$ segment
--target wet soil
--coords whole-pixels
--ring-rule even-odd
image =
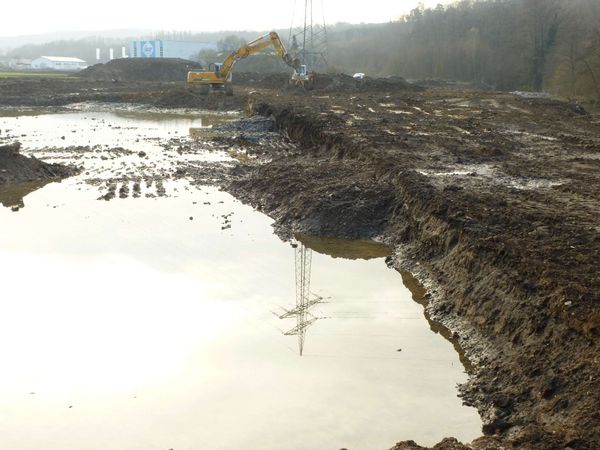
[[[0,107],[58,107],[83,102],[95,102],[124,103],[151,106],[162,108],[191,108],[207,110],[242,110],[245,105],[244,97],[219,95],[206,96],[189,89],[184,81],[174,82],[130,81],[97,81],[81,78],[67,79],[35,78],[22,78],[0,79]]]
[[[6,145],[0,145],[0,186],[10,184],[38,181],[45,181],[54,180],[70,176],[78,172],[76,167],[67,166],[59,164],[49,164],[39,160],[34,157],[28,157],[20,154],[21,144],[17,142]],[[18,199],[15,199],[14,205],[19,205]],[[12,204],[5,206],[13,206]]]
[[[382,78],[373,78],[367,76],[361,79],[356,79],[352,76],[341,73],[336,74],[316,74],[314,83],[309,90],[310,93],[321,92],[350,92],[383,91],[387,90],[395,92],[406,91],[420,92],[425,89],[418,84],[410,83],[398,76]],[[298,89],[290,86],[288,73],[273,73],[269,74],[251,73],[236,73],[233,79],[236,84],[258,88],[276,90],[281,90],[284,94],[301,95],[305,93],[304,89]]]
[[[443,323],[466,354],[472,369],[469,382],[460,387],[463,401],[477,407],[484,422],[483,437],[466,446],[449,438],[434,449],[479,448],[600,449],[600,276],[597,269],[600,257],[600,118],[582,113],[576,106],[553,100],[448,86],[432,87],[425,91],[411,89],[337,90],[287,95],[282,89],[243,85],[236,96],[196,96],[180,84],[104,83],[54,81],[34,86],[35,81],[17,80],[14,89],[0,80],[0,105],[67,104],[78,98],[178,107],[182,105],[206,109],[247,109],[252,114],[270,118],[271,126],[262,117],[226,127],[209,137],[216,149],[228,148],[237,162],[229,167],[194,167],[183,163],[177,173],[200,183],[209,179],[275,218],[276,231],[285,238],[299,232],[311,236],[375,239],[395,247],[387,265],[412,272],[426,287],[427,316]],[[196,144],[174,140],[171,145],[180,154],[193,153]],[[409,441],[397,444],[396,450],[421,448]]]
[[[453,331],[476,369],[468,383],[460,388],[465,402],[477,406],[484,421],[485,439],[473,443],[475,448],[588,448],[600,448],[600,348],[600,278],[597,268],[600,257],[600,119],[579,113],[571,105],[547,99],[527,99],[509,94],[437,89],[422,93],[382,93],[335,94],[319,97],[250,96],[251,111],[275,118],[277,128],[300,146],[299,153],[277,158],[231,184],[230,190],[275,218],[278,230],[325,236],[379,239],[396,247],[396,255],[388,263],[412,271],[429,288],[429,312]],[[447,441],[437,448],[463,448]]]
[[[126,58],[122,59],[116,59],[104,64],[95,64],[80,72],[79,76],[83,78],[95,81],[131,81],[135,82],[146,81],[177,81],[186,79],[188,71],[193,70],[201,70],[202,66],[198,63],[184,59],[172,58]]]
[[[245,99],[249,92],[256,91],[276,92],[286,96],[300,96],[321,94],[329,92],[359,92],[389,90],[393,92],[422,91],[422,87],[407,82],[399,77],[376,79],[367,77],[359,82],[350,76],[342,74],[332,75],[318,74],[313,91],[308,92],[288,86],[289,74],[285,73],[264,74],[248,73],[235,73],[233,86],[236,95],[230,97],[220,93],[209,95],[202,95],[197,89],[189,88],[185,81],[188,70],[201,68],[191,61],[167,59],[155,60],[132,59],[134,60],[115,60],[105,64],[98,64],[83,71],[76,77],[68,79],[45,78],[41,77],[0,79],[0,107],[28,107],[51,106],[58,107],[81,102],[104,102],[138,104],[163,108],[194,108],[208,110],[243,110],[246,105]]]
[[[3,130],[0,143],[21,139],[24,155],[33,156],[47,163],[56,163],[81,168],[80,175],[73,181],[86,190],[91,186],[98,190],[97,198],[107,200],[144,197],[149,198],[175,196],[178,188],[188,188],[188,183],[176,183],[184,178],[198,186],[222,184],[239,158],[251,159],[234,142],[240,140],[232,132],[233,127],[229,123],[236,113],[184,113],[177,111],[148,112],[126,105],[94,104],[77,104],[68,110],[55,113],[44,108],[31,111],[26,115],[1,114],[0,125]],[[259,139],[257,146],[268,138],[273,146],[279,141],[277,132],[245,132],[241,139]],[[239,122],[244,124],[265,122],[273,127],[272,121],[248,119]],[[221,143],[217,142],[216,137],[221,136],[230,138]],[[207,136],[215,137],[215,142],[207,142]],[[219,122],[227,125],[219,132]]]

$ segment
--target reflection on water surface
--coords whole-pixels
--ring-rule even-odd
[[[324,241],[299,236],[296,249],[273,235],[270,219],[213,188],[196,189],[179,180],[171,198],[127,198],[108,202],[98,201],[95,190],[72,179],[47,185],[24,197],[25,207],[16,212],[0,207],[0,263],[4,290],[0,302],[0,357],[4,363],[0,376],[0,448],[25,449],[238,449],[365,449],[388,448],[402,438],[430,445],[449,435],[468,441],[479,435],[480,421],[474,409],[462,406],[455,385],[467,379],[454,346],[435,332],[396,271],[388,269],[383,260],[390,250],[375,244]]]
[[[41,181],[25,182],[24,183],[0,185],[0,205],[12,209],[16,211],[25,206],[24,201],[24,197],[48,184],[51,181],[45,180]]]

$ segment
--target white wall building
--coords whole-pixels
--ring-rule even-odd
[[[211,43],[177,41],[163,40],[148,40],[144,41],[133,41],[130,46],[130,52],[129,57],[138,58],[179,58],[191,60],[202,50],[217,50],[217,44]]]
[[[70,57],[42,56],[32,61],[31,66],[34,69],[56,70],[69,71],[74,71],[81,70],[87,67],[87,62],[78,58]]]
[[[26,59],[20,59],[16,58],[9,60],[8,67],[14,70],[24,70],[31,69],[32,60]]]

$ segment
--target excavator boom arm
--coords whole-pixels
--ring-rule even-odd
[[[276,32],[272,32],[254,40],[232,52],[225,60],[221,68],[221,77],[227,80],[233,67],[238,60],[243,59],[253,54],[257,53],[270,46],[273,46],[280,58],[289,66],[294,67],[294,62],[289,54],[279,36]]]

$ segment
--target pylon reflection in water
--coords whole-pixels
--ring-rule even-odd
[[[310,312],[311,308],[320,303],[324,303],[323,298],[315,295],[311,298],[310,288],[312,255],[312,250],[307,248],[302,243],[297,243],[294,248],[295,262],[296,303],[295,308],[288,310],[284,309],[284,313],[277,316],[281,319],[296,317],[296,326],[283,334],[287,336],[297,335],[298,339],[298,347],[300,356],[303,355],[306,332],[307,328],[313,324],[319,319]]]

